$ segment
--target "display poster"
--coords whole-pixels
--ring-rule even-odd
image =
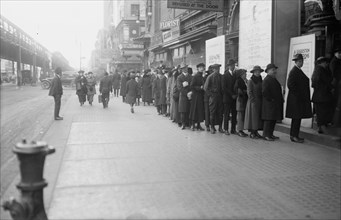
[[[223,35],[207,40],[206,41],[206,68],[213,64],[221,64],[220,73],[223,74],[225,69],[225,35]]]
[[[240,9],[239,32],[239,48],[238,67],[248,70],[247,76],[250,77],[251,73],[249,72],[255,65],[259,65],[264,69],[271,61],[271,44],[272,22],[272,5],[273,1],[255,0],[240,0]],[[267,74],[262,73],[262,77]]]
[[[176,8],[194,10],[202,10],[219,11],[223,11],[224,0],[167,0],[167,7],[170,8]]]
[[[304,59],[304,63],[302,69],[301,67],[302,70],[309,79],[310,83],[310,94],[312,97],[313,90],[311,86],[311,80],[310,80],[314,69],[315,53],[315,34],[310,34],[312,35],[308,35],[291,38],[290,41],[289,57],[288,62],[287,75],[286,79],[288,79],[288,76],[290,71],[293,67],[295,65],[294,61],[292,61],[294,55],[300,53],[303,55]],[[303,119],[301,123],[301,126],[310,128],[312,125],[312,119]],[[287,83],[286,82],[285,89],[285,94],[284,113],[286,109],[286,104],[288,93]],[[291,123],[291,119],[285,118],[282,122],[289,124]]]
[[[163,42],[167,42],[177,38],[180,36],[180,19],[175,19],[173,20],[169,20],[160,22],[160,29],[163,30],[162,35]]]

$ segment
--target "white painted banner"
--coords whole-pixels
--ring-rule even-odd
[[[239,33],[239,51],[238,64],[239,68],[247,69],[248,73],[255,65],[259,65],[264,69],[271,61],[271,46],[272,18],[272,1],[256,0],[240,0],[240,10]]]
[[[302,68],[301,69],[310,80],[310,94],[312,97],[313,89],[311,86],[311,77],[314,69],[315,55],[315,34],[310,34],[312,35],[308,35],[296,37],[290,39],[290,46],[288,62],[287,75],[286,80],[287,78],[288,80],[288,76],[290,71],[293,67],[295,63],[292,60],[294,55],[300,53],[303,55],[304,59],[304,63]],[[306,127],[311,127],[312,125],[312,119],[303,119],[301,125],[301,126]],[[285,90],[285,96],[284,113],[286,109],[286,104],[288,93],[287,80],[286,81]],[[286,118],[282,121],[287,124],[291,123],[291,119]]]
[[[206,41],[206,68],[213,64],[221,64],[220,73],[223,74],[225,70],[225,35],[223,35],[207,40]]]

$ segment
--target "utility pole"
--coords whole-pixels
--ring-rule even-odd
[[[79,70],[83,69],[81,68],[82,64],[81,65],[82,61],[81,60],[82,60],[81,47],[81,41],[80,43],[80,69]]]

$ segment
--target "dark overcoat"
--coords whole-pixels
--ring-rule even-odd
[[[280,84],[275,77],[268,75],[264,78],[262,86],[262,119],[265,120],[282,120],[283,118],[283,105],[284,101],[282,93],[281,85]]]
[[[173,81],[172,77],[168,77],[167,80],[167,86],[166,97],[166,101],[167,105],[170,105],[172,102],[172,95],[171,95],[173,90],[172,87],[172,79]]]
[[[240,77],[239,76],[236,80],[235,85],[235,90],[237,95],[236,106],[236,110],[239,111],[245,111],[246,106],[248,98],[247,91],[247,82],[246,82]]]
[[[63,89],[60,77],[56,76],[55,76],[52,81],[51,86],[49,92],[49,96],[62,95],[63,95]]]
[[[87,93],[87,86],[86,88],[87,82],[87,78],[86,80],[85,76],[78,76],[75,78],[76,90],[76,94],[79,95],[86,95]]]
[[[261,76],[257,77],[256,76],[252,76],[248,83],[247,89],[248,99],[245,112],[244,129],[248,129],[257,130],[262,129],[263,126],[261,118],[262,104],[262,80]]]
[[[190,120],[197,122],[200,122],[204,121],[205,117],[204,108],[204,93],[203,87],[204,83],[204,79],[202,75],[203,73],[198,72],[198,73],[193,76],[192,79],[190,86],[192,93],[191,103],[190,110],[190,115],[189,113]]]
[[[312,112],[310,94],[309,78],[303,73],[304,72],[295,65],[289,73],[287,84],[289,90],[287,99],[286,112],[286,117],[289,118],[299,119],[306,118],[312,118]]]
[[[181,114],[182,113],[188,112],[189,102],[189,100],[187,96],[188,92],[190,92],[190,77],[189,73],[186,77],[184,74],[180,74],[177,79],[177,88],[179,91],[179,103],[178,110]],[[183,85],[183,82],[187,82],[188,84],[185,88]]]
[[[100,93],[107,93],[112,92],[112,80],[110,76],[106,76],[104,77],[100,80],[100,84],[99,89]]]
[[[96,94],[96,78],[92,76],[91,78],[87,78],[87,86],[86,84],[87,90],[87,95],[92,95]]]
[[[234,89],[235,84],[237,76],[236,78],[235,70],[232,75],[230,73],[227,69],[222,76],[222,81],[221,79],[222,84],[223,96],[223,103],[232,103],[236,98],[236,92]]]
[[[167,79],[163,74],[160,78],[160,105],[165,105],[167,104],[166,100],[167,84]]]
[[[210,117],[215,119],[215,121],[210,121],[211,125],[220,125],[222,121],[223,117],[223,100],[222,79],[222,75],[219,73],[211,73],[207,78],[204,85],[204,89],[209,99],[208,105],[209,104]],[[210,114],[215,111],[215,115]]]
[[[333,100],[332,95],[332,80],[333,80],[331,72],[327,69],[319,65],[317,65],[314,70],[313,74],[312,75],[312,86],[314,89],[312,100],[315,103],[325,102],[329,102]]]
[[[114,73],[113,76],[113,88],[115,89],[119,89],[120,87],[121,75],[118,73]]]
[[[135,104],[137,96],[138,96],[138,92],[139,88],[138,84],[134,78],[131,78],[126,84],[126,102],[129,104]]]
[[[138,76],[136,80],[138,85],[138,91],[137,98],[141,98],[142,92],[142,77]]]
[[[128,77],[124,75],[123,75],[121,79],[121,80],[120,95],[124,97],[126,96],[126,84],[128,80]]]
[[[161,87],[160,80],[157,76],[153,81],[152,92],[153,90],[153,97],[155,101],[155,104],[156,106],[161,104],[160,103]]]
[[[142,101],[145,102],[152,102],[152,87],[151,76],[149,75],[144,75],[142,78],[141,84],[142,90]]]

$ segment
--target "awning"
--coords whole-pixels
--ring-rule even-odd
[[[144,33],[144,34],[139,36],[139,37],[133,39],[134,42],[149,42],[151,38],[151,37],[150,33]]]
[[[153,51],[157,49],[161,49],[162,48],[162,44],[157,44],[159,45],[156,45],[149,47],[149,51]]]
[[[194,30],[187,33],[183,35],[180,35],[180,37],[169,42],[163,45],[163,48],[165,48],[169,47],[169,49],[174,49],[174,48],[182,46],[188,43],[189,42],[193,42],[202,39],[202,36],[206,34],[212,34],[216,35],[217,27],[216,25],[208,25]]]

